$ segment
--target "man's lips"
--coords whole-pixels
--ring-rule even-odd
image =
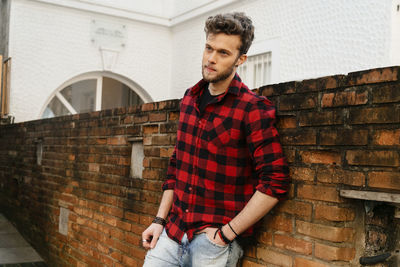
[[[205,67],[208,72],[215,72],[216,70],[210,67],[206,66]]]

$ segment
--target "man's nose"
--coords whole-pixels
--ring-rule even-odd
[[[210,63],[214,63],[215,65],[216,61],[216,53],[215,51],[211,53],[210,53],[208,58],[208,62]]]

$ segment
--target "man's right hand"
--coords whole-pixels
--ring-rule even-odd
[[[152,223],[142,234],[142,243],[144,248],[147,249],[153,249],[155,246],[162,232],[164,227],[162,225],[154,223]]]

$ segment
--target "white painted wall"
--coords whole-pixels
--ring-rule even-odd
[[[201,79],[201,59],[205,38],[203,29],[205,19],[212,14],[235,11],[243,11],[252,18],[256,28],[254,44],[249,53],[272,51],[273,82],[290,81],[393,65],[400,64],[400,32],[399,13],[395,9],[400,0],[262,0],[152,0],[148,1],[112,0],[13,0],[11,6],[9,54],[12,58],[10,110],[16,121],[38,119],[41,111],[55,90],[72,78],[87,73],[98,73],[105,70],[98,42],[90,42],[93,35],[91,31],[92,20],[115,25],[126,25],[125,46],[114,48],[115,61],[107,71],[129,80],[143,88],[154,101],[181,97],[184,91]]]
[[[332,0],[243,0],[224,8],[213,11],[212,14],[233,11],[242,11],[251,17],[256,28],[254,44],[261,43],[274,43],[274,48],[279,54],[279,70],[274,82],[290,81],[348,72],[391,65],[391,15],[392,0]],[[204,20],[210,15],[207,14],[173,27],[172,79],[171,98],[181,97],[184,91],[201,78],[200,67],[201,55],[205,37],[203,31]]]
[[[98,45],[91,42],[91,24],[93,19],[118,25],[126,25],[126,34],[125,47],[119,48],[115,64],[110,71],[130,79],[147,91],[154,101],[168,98],[171,73],[171,36],[169,28],[152,24],[144,23],[68,8],[27,0],[14,0],[11,6],[9,54],[12,58],[10,110],[16,121],[21,121],[38,119],[42,109],[51,94],[65,82],[74,77],[84,73],[103,70],[103,61]]]
[[[393,0],[392,6],[391,9],[391,19],[392,17],[391,26],[391,65],[400,65],[400,0]]]

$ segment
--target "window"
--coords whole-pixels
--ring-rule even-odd
[[[62,88],[61,90],[57,91],[45,109],[42,115],[42,118],[49,118],[53,117],[94,111],[104,109],[110,109],[120,107],[125,107],[145,103],[142,99],[134,90],[123,83],[112,78],[99,75],[94,77],[76,81]]]
[[[266,53],[260,54],[248,57],[247,61],[239,67],[237,71],[239,75],[242,79],[245,84],[251,89],[258,88],[261,86],[271,83],[271,60],[272,52],[268,52]]]

